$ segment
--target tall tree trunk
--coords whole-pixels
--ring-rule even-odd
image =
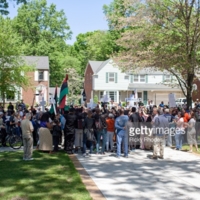
[[[194,78],[194,74],[189,73],[188,75],[187,84],[188,85],[187,90],[187,108],[188,110],[191,106],[192,108],[192,91]]]

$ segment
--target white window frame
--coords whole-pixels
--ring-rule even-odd
[[[115,73],[113,72],[109,72],[108,75],[108,82],[111,83],[115,83]],[[113,77],[110,77],[111,74],[113,74]],[[113,81],[110,81],[110,79],[113,79]]]
[[[142,75],[135,74],[133,75],[133,82],[135,82],[135,83],[145,83],[146,82],[146,75],[144,75],[142,74]],[[137,77],[137,79],[135,80],[135,77]],[[144,76],[144,78],[142,78]],[[142,77],[141,77],[142,76]]]
[[[133,82],[139,82],[139,75],[133,75]],[[135,77],[137,77],[137,80],[135,80]]]
[[[117,101],[117,91],[106,91],[107,96],[112,100],[115,102]],[[113,96],[114,98],[113,100],[110,95],[111,92],[115,95]]]
[[[129,75],[125,75],[124,78],[125,80],[129,80]]]
[[[142,75],[138,76],[140,77],[139,79],[141,80],[138,82],[145,83],[146,81],[146,75]],[[143,76],[145,78],[142,78]],[[141,77],[141,76],[142,76],[142,77]]]
[[[44,77],[45,79],[44,75],[45,77],[44,71],[38,71],[38,81],[44,81]],[[43,73],[43,78],[41,80],[40,76],[40,73]]]
[[[171,80],[171,75],[167,74],[165,74],[164,77],[164,81],[166,82],[170,82]]]

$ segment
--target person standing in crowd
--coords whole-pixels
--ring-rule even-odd
[[[6,146],[6,140],[5,140],[7,135],[6,131],[5,122],[3,118],[4,113],[2,112],[0,112],[0,131],[2,135],[2,144],[5,148]]]
[[[52,132],[53,138],[53,140],[54,150],[52,151],[57,152],[59,149],[58,148],[60,135],[62,135],[61,126],[61,125],[58,119],[56,119],[55,118]]]
[[[109,113],[107,120],[106,118],[107,130],[107,137],[106,146],[106,150],[109,151],[109,143],[110,145],[110,151],[113,152],[113,137],[115,129],[115,127],[114,123],[115,125],[114,116],[112,113]]]
[[[142,120],[138,112],[136,112],[136,107],[132,107],[132,114],[130,116],[130,120],[133,124],[133,127],[136,131],[136,129],[140,129],[141,128],[140,126],[140,122],[141,124]],[[134,144],[133,145],[131,148],[132,148],[131,150],[137,149],[136,148],[137,142],[140,141],[140,135],[139,135],[135,133],[133,138],[133,142],[130,142]]]
[[[121,145],[123,141],[124,144],[124,157],[128,158],[128,137],[126,133],[125,127],[127,122],[128,122],[129,119],[127,115],[124,115],[124,109],[120,109],[119,112],[120,116],[115,120],[115,127],[117,130],[117,157],[120,158],[121,154]]]
[[[57,115],[59,116],[59,120],[61,124],[61,129],[62,131],[60,136],[59,137],[59,144],[62,145],[64,144],[63,137],[64,133],[64,129],[66,121],[65,117],[60,113]]]
[[[96,149],[96,154],[99,154],[99,149],[100,143],[101,137],[103,141],[102,143],[101,154],[105,154],[106,137],[106,131],[105,133],[106,126],[106,122],[104,117],[105,116],[100,113],[100,109],[96,109],[96,113],[94,117],[95,119],[95,127],[97,136]]]
[[[93,114],[91,110],[88,110],[87,115],[87,116],[84,121],[83,126],[83,154],[84,158],[86,156],[87,142],[88,142],[89,147],[90,151],[89,156],[91,156],[93,149],[93,144],[94,132],[95,124],[95,120],[96,119],[92,118],[92,114]],[[89,137],[90,135],[90,139]]]
[[[176,147],[175,149],[177,150],[181,150],[182,148],[183,134],[185,134],[184,123],[184,113],[182,112],[178,112],[178,116],[176,120],[175,119],[176,127],[176,133],[175,137]]]
[[[195,147],[197,152],[198,150],[199,152],[196,139],[196,133],[195,124],[196,122],[194,112],[193,114],[192,112],[191,117],[188,123],[187,124],[188,130],[187,135],[188,143],[190,146],[190,150],[188,151],[192,153],[193,151],[193,144]]]
[[[31,115],[32,114],[28,113],[26,114],[26,118],[22,120],[21,125],[23,140],[24,149],[24,153],[23,160],[30,161],[28,160],[33,160],[32,156],[33,146],[33,138],[32,136],[33,128],[32,124],[30,120],[31,119]]]
[[[65,117],[66,120],[64,132],[65,136],[64,148],[66,152],[66,153],[71,154],[75,153],[73,151],[75,136],[75,131],[76,115],[74,113],[74,108],[71,108],[70,107],[69,112]]]
[[[156,159],[158,158],[157,153],[159,148],[160,154],[159,158],[162,159],[164,159],[164,155],[165,141],[165,129],[169,127],[169,123],[167,118],[163,115],[163,111],[160,109],[158,110],[157,111],[158,115],[155,119],[153,123],[154,123],[155,127],[154,143],[153,146],[153,156],[150,158],[155,159]]]
[[[169,112],[169,109],[165,109],[164,111],[164,115],[167,119],[169,124],[169,128],[168,126],[169,130],[171,130],[169,129],[173,126],[171,126],[172,122],[172,117]],[[169,147],[173,146],[172,145],[172,139],[170,131],[166,139],[166,145]]]
[[[160,108],[164,108],[164,102],[162,101],[159,105]]]
[[[75,134],[75,149],[77,153],[79,147],[80,148],[81,148],[83,144],[83,133],[84,119],[82,111],[83,113],[83,109],[81,108],[77,108],[76,111],[76,124],[74,125],[76,125],[75,129],[76,127]]]
[[[14,107],[10,101],[7,109],[11,111],[15,110],[14,109]]]

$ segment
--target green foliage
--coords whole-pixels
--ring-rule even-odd
[[[85,69],[86,65],[88,62],[88,60],[93,60],[104,61],[110,58],[112,54],[119,51],[119,47],[115,42],[119,35],[117,32],[113,31],[96,31],[92,32],[88,32],[85,34],[79,34],[76,41],[71,49],[71,55],[76,57],[81,63],[81,69],[80,71],[83,76]]]
[[[18,35],[13,29],[13,23],[14,22],[9,19],[4,19],[0,16],[0,28],[1,26],[0,33],[0,81],[0,93],[4,103],[6,95],[7,93],[9,96],[9,92],[14,91],[15,91],[20,87],[26,88],[29,84],[29,77],[25,75],[26,73],[34,70],[33,66],[27,66],[22,57],[21,58],[22,53],[22,49],[20,47],[21,39]]]
[[[17,5],[22,3],[26,4],[27,2],[27,0],[11,0],[7,1],[9,0],[0,0],[0,14],[4,15],[8,15],[9,14],[8,10],[9,6],[9,2],[13,1],[12,2],[14,3],[15,1]]]
[[[95,95],[93,101],[93,102],[97,104],[99,100],[98,101],[98,97],[99,96]]]
[[[77,73],[76,69],[72,68],[65,68],[64,70],[65,74],[68,74],[68,80],[69,94],[67,96],[68,105],[70,103],[78,104],[78,101],[81,96],[81,88],[83,88],[83,80],[81,76]]]
[[[71,37],[71,33],[69,25],[67,23],[67,19],[63,10],[57,12],[56,6],[52,3],[49,7],[46,0],[33,0],[19,8],[17,17],[14,20],[14,27],[17,32],[22,38],[22,42],[23,50],[25,55],[49,56],[50,62],[50,85],[54,86],[57,84],[61,84],[61,79],[63,72],[63,68],[62,63],[69,48],[66,44],[65,41]]]

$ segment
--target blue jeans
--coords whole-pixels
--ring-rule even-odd
[[[180,133],[176,133],[175,138],[176,147],[177,149],[181,149],[182,147],[183,135]]]
[[[107,136],[106,138],[106,132],[104,128],[103,130],[97,131],[97,137],[96,148],[96,152],[99,153],[99,147],[101,136],[103,137],[103,142],[101,152],[102,153],[106,152],[105,151],[106,140]]]
[[[87,145],[86,146],[87,141],[87,137],[86,133],[83,133],[83,154],[85,154],[86,153]],[[90,155],[92,153],[93,147],[93,141],[88,141],[90,150]]]
[[[117,156],[121,156],[121,145],[123,141],[124,147],[124,156],[128,156],[128,136],[125,135],[127,134],[121,135],[117,134]]]

